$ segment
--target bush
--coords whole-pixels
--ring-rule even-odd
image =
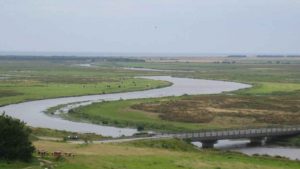
[[[6,115],[2,114],[0,117],[0,159],[9,160],[18,160],[27,161],[31,160],[34,149],[30,140],[29,141],[29,136],[31,132],[29,128],[25,126],[25,123],[17,119],[14,119]]]
[[[143,131],[144,130],[144,126],[142,125],[138,125],[137,128],[138,131]]]

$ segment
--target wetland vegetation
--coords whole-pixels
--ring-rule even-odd
[[[116,65],[127,67],[137,67],[173,70],[193,70],[193,72],[158,72],[163,74],[167,73],[175,76],[179,76],[197,78],[206,78],[224,80],[237,81],[251,84],[255,87],[238,91],[216,95],[187,96],[158,99],[144,99],[97,103],[83,107],[76,108],[70,111],[69,116],[74,119],[85,119],[95,123],[122,126],[142,126],[147,129],[176,131],[181,130],[192,130],[240,127],[278,125],[290,125],[299,124],[300,113],[299,108],[300,85],[299,80],[300,69],[298,69],[299,64],[298,60],[276,62],[271,60],[259,60],[239,59],[236,61],[230,61],[230,64],[226,63],[170,62],[165,62],[113,63]]]

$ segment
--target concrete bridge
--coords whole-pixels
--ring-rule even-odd
[[[267,139],[271,139],[296,135],[300,134],[300,127],[296,126],[298,127],[289,127],[267,128],[262,128],[240,129],[230,130],[208,131],[197,132],[177,133],[168,133],[162,134],[162,136],[183,139],[187,139],[193,141],[199,141],[202,143],[202,147],[205,148],[213,148],[214,144],[219,140],[230,139],[250,139],[252,145],[253,144],[262,144],[262,141]]]

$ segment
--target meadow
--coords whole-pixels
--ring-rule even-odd
[[[5,163],[0,163],[0,168],[11,169],[31,168],[33,169],[44,168],[67,169],[108,169],[106,168],[115,169],[138,169],[142,168],[147,169],[180,169],[184,168],[189,169],[196,169],[200,168],[207,169],[230,169],[234,168],[253,169],[296,169],[300,167],[300,163],[296,161],[291,161],[280,157],[256,156],[252,156],[252,157],[238,153],[229,152],[214,150],[198,150],[190,144],[179,140],[161,140],[159,141],[139,141],[127,143],[113,144],[88,144],[80,145],[49,141],[37,141],[33,144],[39,149],[43,149],[50,152],[56,151],[71,152],[75,154],[75,157],[64,157],[58,160],[52,157],[46,157],[42,158],[37,155],[35,159],[32,163],[27,163],[17,162],[9,164]]]
[[[15,103],[33,100],[62,97],[67,96],[73,96],[110,93],[141,90],[161,87],[171,85],[167,82],[133,78],[141,74],[133,72],[114,68],[102,67],[85,67],[79,66],[79,63],[85,62],[85,59],[81,60],[59,60],[60,62],[54,59],[38,59],[34,60],[26,59],[10,59],[0,58],[0,85],[0,106]],[[106,61],[108,65],[112,63]]]

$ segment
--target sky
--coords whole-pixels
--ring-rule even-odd
[[[249,54],[278,54],[300,54],[300,0],[0,0],[0,51],[64,52],[94,52],[137,53],[226,53]]]

